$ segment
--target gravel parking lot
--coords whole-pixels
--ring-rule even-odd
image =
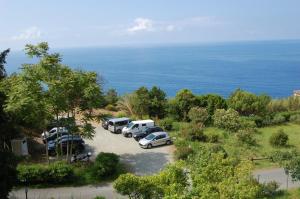
[[[101,125],[97,125],[95,137],[91,140],[84,140],[87,145],[86,150],[92,152],[94,157],[101,152],[111,152],[120,155],[121,161],[126,165],[130,171],[138,175],[147,175],[152,174],[159,171],[167,164],[173,161],[173,155],[174,145],[165,145],[148,149],[142,149],[138,144],[133,138],[127,138],[120,134],[114,134],[107,130],[103,129]]]

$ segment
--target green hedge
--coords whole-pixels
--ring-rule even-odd
[[[92,167],[91,168],[91,172],[92,176],[96,179],[103,179],[103,178],[111,176],[117,173],[117,171],[119,164],[119,156],[113,153],[108,153],[100,152],[102,153],[98,154]]]
[[[40,164],[29,164],[31,165],[23,164],[19,164],[17,168],[18,174],[18,180],[20,184],[25,183],[25,181],[31,185],[38,184],[48,183],[51,184],[60,184],[72,181],[73,174],[73,167],[63,162],[56,162],[48,165]]]

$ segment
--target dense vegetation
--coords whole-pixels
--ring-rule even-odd
[[[95,162],[91,162],[72,164],[68,164],[64,161],[59,161],[48,164],[26,163],[22,163],[18,165],[17,169],[18,173],[17,178],[17,183],[20,185],[26,185],[44,187],[56,185],[64,185],[68,184],[77,185],[82,185],[94,183],[98,183],[104,180],[113,179],[123,172],[122,166],[119,162],[119,158],[117,155],[110,153],[103,153],[103,152],[97,155]]]

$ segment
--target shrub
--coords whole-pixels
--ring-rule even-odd
[[[294,114],[296,115],[291,115],[290,120],[292,122],[296,123],[300,123],[300,114]]]
[[[219,142],[219,134],[215,133],[208,133],[207,135],[206,133],[206,138],[208,142],[212,143],[216,143]]]
[[[188,158],[188,156],[194,153],[193,149],[191,147],[183,146],[181,147],[177,147],[175,153],[175,158],[178,160],[184,160]]]
[[[235,132],[240,129],[241,125],[241,123],[240,118],[238,112],[232,109],[225,110],[223,109],[217,109],[215,112],[214,117],[213,115],[214,124],[216,127],[228,130],[228,131]]]
[[[73,167],[63,162],[56,162],[49,165],[38,164],[26,165],[21,164],[17,166],[18,174],[18,179],[21,183],[26,181],[31,184],[48,183],[54,184],[58,184],[66,182],[72,179],[73,173]]]
[[[217,144],[218,145],[214,145],[210,147],[210,152],[213,153],[221,153],[225,156],[223,156],[224,158],[228,157],[228,155],[226,151],[221,145]]]
[[[49,165],[48,168],[49,182],[54,183],[61,183],[66,182],[71,176],[72,178],[73,172],[73,168],[72,166],[67,164],[63,162],[56,162],[54,163]]]
[[[198,124],[192,123],[182,130],[182,136],[186,139],[193,141],[206,141],[206,137],[203,132],[204,126],[203,124]]]
[[[275,181],[269,181],[271,182],[261,184],[261,196],[264,197],[273,197],[281,193],[278,189],[279,188],[279,184]]]
[[[201,107],[193,107],[193,109],[192,107],[188,113],[188,116],[191,121],[197,123],[201,123],[205,124],[209,117],[209,115],[206,109]]]
[[[287,121],[285,116],[284,118],[284,116],[280,114],[276,114],[273,119],[272,122],[273,125],[277,124],[281,124],[286,122]]]
[[[283,147],[287,145],[288,139],[288,135],[281,129],[279,130],[275,133],[271,134],[273,135],[271,136],[269,141],[272,146],[277,147]]]
[[[242,129],[237,132],[236,136],[238,140],[239,141],[243,143],[245,143],[249,145],[255,145],[256,143],[256,141],[254,137],[255,130],[253,129]]]
[[[172,118],[167,118],[163,119],[159,121],[159,125],[166,131],[171,131],[173,128],[173,122],[174,122]]]
[[[106,110],[111,111],[117,111],[117,109],[114,105],[110,104],[108,104],[105,108]]]
[[[97,196],[93,199],[105,199],[105,197],[103,196]]]
[[[91,173],[94,178],[102,178],[107,177],[116,173],[117,171],[118,166],[119,162],[119,156],[113,153],[108,153],[100,152],[102,153],[98,154],[93,165],[91,169]]]
[[[117,118],[126,117],[128,116],[125,112],[121,111],[117,113],[116,116]]]

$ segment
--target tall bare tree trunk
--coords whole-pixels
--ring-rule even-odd
[[[68,141],[67,144],[66,160],[68,162],[70,162],[69,157],[69,141]],[[70,132],[71,132],[70,128],[66,129],[68,130],[68,140],[69,140],[69,136]],[[68,111],[67,116],[69,122],[70,115]]]
[[[58,141],[59,135],[58,136],[59,130],[58,118],[58,114],[56,112],[56,122],[57,134],[56,132],[57,137],[56,141]],[[56,143],[56,151],[57,149],[56,154],[58,160],[59,155],[58,151],[59,153],[58,148],[58,143]]]
[[[48,165],[50,163],[49,158],[48,146],[48,142],[46,138],[46,144],[45,142],[46,146],[46,158]]]

